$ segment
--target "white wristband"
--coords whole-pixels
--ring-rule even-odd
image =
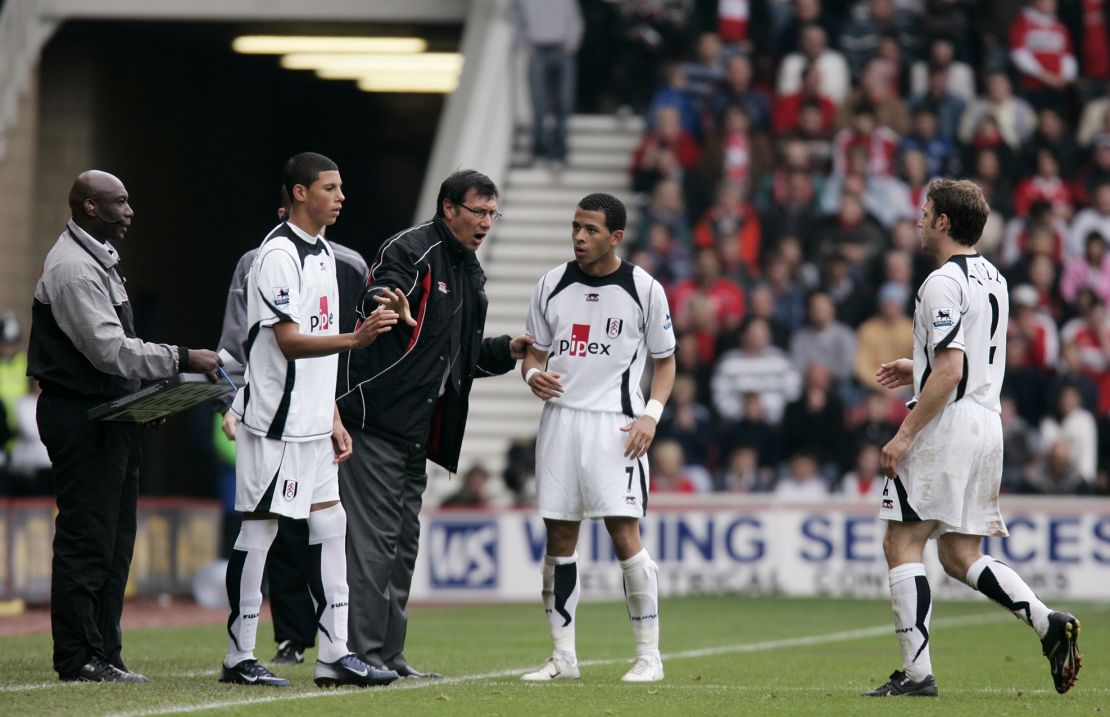
[[[537,367],[533,367],[527,371],[524,377],[525,382],[530,385],[531,380],[534,376],[542,371]]]
[[[664,407],[660,401],[651,398],[646,405],[642,414],[642,416],[647,416],[653,418],[658,423],[661,417]]]

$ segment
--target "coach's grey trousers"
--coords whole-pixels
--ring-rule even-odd
[[[407,632],[407,605],[418,548],[420,531],[419,514],[427,481],[425,449],[390,442],[382,437],[351,429],[354,452],[352,458],[339,466],[340,495],[347,515],[347,566],[349,590],[349,649],[372,663],[389,663],[402,656]]]

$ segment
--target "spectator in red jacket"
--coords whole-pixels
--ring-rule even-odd
[[[722,276],[719,258],[714,248],[703,248],[698,251],[695,260],[694,276],[689,279],[675,284],[670,293],[669,301],[676,327],[682,332],[689,323],[689,306],[691,298],[696,295],[705,295],[716,310],[718,321],[718,327],[729,332],[738,326],[745,313],[745,300],[743,292],[736,283]]]
[[[843,174],[847,165],[848,151],[855,146],[863,146],[868,152],[868,174],[879,176],[890,176],[894,170],[894,163],[900,137],[888,127],[878,124],[874,105],[868,99],[861,99],[853,106],[850,124],[835,135],[833,142],[833,172],[839,174]]]
[[[1025,216],[1034,202],[1039,200],[1049,202],[1058,215],[1065,218],[1071,217],[1073,210],[1072,191],[1068,182],[1061,178],[1059,164],[1054,153],[1045,147],[1036,152],[1036,174],[1020,182],[1015,189],[1014,207],[1018,216]]]
[[[755,208],[746,198],[746,189],[744,185],[726,180],[722,182],[718,190],[717,200],[694,227],[694,244],[700,248],[716,248],[728,273],[736,275],[757,275],[759,271],[760,248],[762,237],[760,218]]]
[[[1034,106],[1062,106],[1067,96],[1066,91],[1078,76],[1078,65],[1066,27],[1056,16],[1057,0],[1031,0],[1010,27],[1010,58],[1021,74],[1021,85],[1025,95]]]
[[[779,97],[775,103],[772,118],[772,130],[778,136],[798,131],[803,106],[816,105],[821,114],[821,127],[827,133],[832,134],[838,109],[836,104],[821,93],[821,77],[819,65],[815,62],[809,62],[802,71],[802,81],[800,89],[796,92]]]
[[[647,171],[656,171],[661,155],[665,150],[673,153],[683,168],[690,169],[696,165],[700,152],[699,147],[691,135],[682,128],[679,109],[669,105],[663,105],[657,108],[655,118],[655,129],[645,134],[633,157],[632,168],[633,175]]]

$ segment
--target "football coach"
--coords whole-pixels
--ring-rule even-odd
[[[426,458],[453,472],[457,469],[468,409],[468,397],[474,378],[507,373],[532,343],[528,336],[483,338],[488,301],[484,291],[485,276],[475,254],[501,213],[497,211],[498,190],[492,180],[475,170],[461,170],[442,181],[434,218],[388,238],[370,269],[369,283],[355,314],[363,319],[379,305],[372,299],[385,289],[405,291],[409,307],[393,330],[368,347],[349,352],[337,391],[340,413],[355,445],[352,459],[340,465],[340,493],[348,515],[348,580],[350,588],[350,647],[370,665],[396,670],[402,678],[432,677],[409,665],[403,653],[407,629],[406,608],[419,544],[419,514],[427,482]]]

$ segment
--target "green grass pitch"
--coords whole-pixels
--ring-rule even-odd
[[[632,715],[868,715],[872,714],[987,715],[1106,714],[1110,709],[1110,605],[1070,605],[1082,622],[1080,646],[1085,658],[1078,684],[1066,696],[1056,694],[1034,633],[1002,610],[983,601],[936,603],[933,616],[932,653],[940,698],[866,699],[859,693],[881,683],[900,662],[887,601],[714,597],[664,600],[662,606],[662,641],[666,678],[662,683],[632,685],[619,682],[632,654],[632,638],[623,603],[584,603],[579,607],[578,646],[582,680],[547,684],[523,684],[517,675],[541,663],[550,650],[544,616],[538,605],[481,606],[416,609],[411,616],[408,655],[415,666],[445,672],[445,680],[401,683],[390,688],[319,690],[312,683],[312,650],[305,665],[274,670],[294,683],[286,690],[218,684],[216,674],[226,641],[222,626],[134,630],[125,633],[125,657],[131,666],[152,678],[150,685],[107,685],[60,683],[52,679],[49,636],[41,635],[0,638],[0,715],[148,715],[189,713],[261,715],[527,715]],[[263,625],[259,635],[259,657],[273,656],[272,627]]]

